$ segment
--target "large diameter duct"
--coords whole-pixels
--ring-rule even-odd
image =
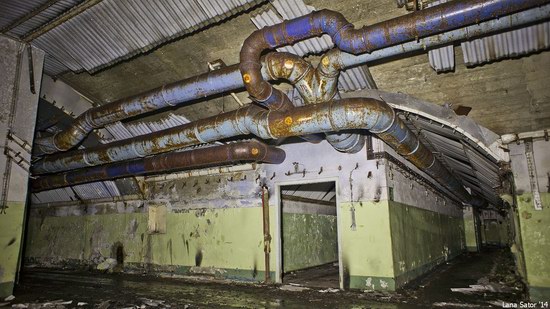
[[[70,149],[79,144],[93,129],[100,128],[108,124],[171,106],[175,106],[182,103],[228,91],[238,89],[243,87],[237,64],[213,71],[160,87],[138,95],[119,100],[115,102],[90,109],[77,117],[69,128],[52,136],[38,138],[35,142],[38,154],[49,154]]]
[[[383,101],[367,98],[351,98],[298,107],[288,111],[269,111],[253,105],[233,111],[148,135],[71,153],[54,156],[36,163],[34,173],[58,172],[92,165],[96,165],[169,151],[199,143],[210,142],[236,136],[252,134],[263,139],[270,139],[347,130],[365,129],[377,135],[401,155],[439,182],[466,203],[474,205],[482,205],[481,201],[472,197],[452,174],[446,169],[420,141],[417,137],[403,122],[389,105]]]
[[[33,192],[38,192],[68,186],[97,181],[140,175],[155,174],[208,167],[250,162],[278,164],[283,162],[285,158],[285,152],[281,149],[267,145],[258,141],[248,141],[197,149],[181,152],[174,152],[141,159],[87,168],[61,173],[39,177],[31,181],[31,188]]]
[[[196,76],[164,86],[133,96],[89,110],[78,117],[71,127],[53,136],[35,139],[35,151],[39,154],[52,153],[69,150],[80,143],[93,129],[100,128],[108,124],[156,110],[169,106],[177,106],[187,102],[223,92],[234,91],[244,87],[242,76],[239,70],[239,65],[232,65],[223,69]],[[550,5],[545,5],[540,7],[517,13],[505,18],[501,18],[485,22],[481,22],[474,25],[401,44],[359,55],[342,52],[341,61],[343,68],[347,68],[373,61],[460,41],[511,28],[522,26],[547,19],[550,14]],[[526,6],[533,7],[539,6],[541,1],[524,1]],[[512,13],[514,10],[504,10],[498,13],[503,15]],[[407,15],[413,16],[423,11]]]
[[[266,106],[275,106],[276,109],[291,105],[289,98],[262,78],[261,65],[260,57],[263,51],[291,44],[312,37],[328,34],[337,48],[345,52],[356,54],[370,52],[383,48],[447,31],[488,20],[550,2],[549,0],[455,0],[396,18],[358,29],[346,20],[342,14],[328,10],[316,11],[306,15],[255,31],[244,41],[240,54],[240,69],[245,87],[252,98],[257,102]]]
[[[333,56],[339,50],[333,49],[323,55],[316,69],[308,62],[302,58],[293,54],[281,52],[270,53],[266,55],[263,61],[262,76],[269,76],[272,80],[283,79],[291,83],[300,94],[306,104],[315,104],[329,101],[333,99],[339,99],[338,90],[338,78],[342,69],[339,57]],[[355,153],[359,151],[363,148],[365,141],[364,136],[359,134],[345,133],[326,133],[326,140],[338,151],[350,153]]]

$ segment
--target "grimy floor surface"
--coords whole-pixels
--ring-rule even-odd
[[[20,308],[209,308],[418,308],[441,307],[470,308],[501,307],[503,302],[517,302],[526,300],[522,287],[513,271],[512,256],[505,250],[492,250],[476,254],[465,254],[439,267],[433,272],[398,292],[388,293],[357,291],[341,291],[316,287],[305,289],[297,284],[275,285],[244,284],[186,279],[161,278],[143,275],[109,274],[60,270],[26,269],[15,292],[15,299],[9,302],[0,300],[0,306]],[[452,292],[450,288],[467,288],[461,292]]]

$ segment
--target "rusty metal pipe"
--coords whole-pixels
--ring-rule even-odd
[[[289,111],[270,111],[253,105],[181,126],[159,131],[147,136],[143,136],[74,152],[49,157],[33,165],[33,173],[37,174],[51,172],[57,172],[84,167],[88,165],[96,165],[160,153],[200,143],[209,142],[242,135],[252,134],[263,139],[269,139],[346,130],[367,130],[377,135],[401,155],[439,182],[466,203],[480,206],[480,201],[472,197],[461,184],[432,154],[403,122],[389,105],[383,101],[367,98],[349,98],[295,108]]]
[[[262,216],[264,247],[264,274],[265,272],[264,281],[265,283],[269,283],[271,280],[270,262],[271,242],[272,238],[270,232],[270,227],[269,204],[269,190],[266,186],[262,186]]]
[[[69,150],[80,143],[91,130],[102,127],[107,124],[129,118],[169,106],[174,106],[197,99],[224,92],[233,91],[244,87],[242,76],[239,70],[239,65],[237,64],[219,70],[199,75],[120,100],[91,109],[78,117],[72,126],[54,136],[35,139],[35,146],[33,150],[39,155]],[[359,55],[342,52],[341,61],[345,68],[406,53],[472,38],[514,27],[522,26],[530,23],[547,19],[550,13],[550,4],[514,14],[506,18],[501,18],[477,24],[421,39]],[[541,4],[541,1],[524,1],[522,8],[535,7]],[[509,10],[502,10],[500,14],[509,14],[520,8],[511,6]],[[414,17],[423,10],[406,16]]]
[[[244,87],[238,69],[238,65],[232,65],[219,70],[213,71],[160,87],[138,95],[119,100],[115,102],[90,109],[77,117],[69,128],[52,136],[40,138],[35,140],[37,154],[49,154],[61,151],[66,151],[77,145],[94,129],[102,127],[110,123],[129,118],[192,100],[209,96]]]
[[[245,162],[254,162],[276,164],[282,163],[285,158],[285,152],[281,149],[267,145],[258,141],[247,141],[180,152],[174,152],[141,159],[86,168],[57,174],[42,176],[31,181],[31,188],[33,192],[37,192],[84,183],[141,175],[156,174],[207,167],[227,165]]]
[[[306,104],[315,104],[325,102],[334,99],[339,99],[338,92],[338,78],[343,67],[338,56],[340,51],[334,48],[321,57],[321,60],[316,68],[304,59],[296,55],[283,52],[268,53],[263,61],[262,76],[269,76],[272,80],[282,79],[286,80],[295,86]],[[325,133],[326,139],[335,149],[341,152],[351,153],[355,153],[359,151],[363,148],[365,139],[363,135],[348,133]]]
[[[252,98],[257,102],[266,106],[274,105],[276,109],[291,105],[290,100],[283,94],[262,78],[260,57],[263,51],[295,43],[302,40],[324,34],[328,34],[332,39],[333,43],[342,51],[354,54],[370,52],[383,48],[477,23],[540,5],[547,4],[550,0],[456,0],[429,8],[359,29],[355,29],[340,13],[328,10],[320,10],[276,25],[265,27],[252,33],[245,41],[240,52],[240,69],[245,87]]]

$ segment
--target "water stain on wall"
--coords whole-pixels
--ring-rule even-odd
[[[16,238],[14,236],[13,239],[12,237],[6,246],[7,247],[11,246],[12,245],[16,242]]]
[[[196,253],[195,256],[195,266],[199,267],[200,266],[201,266],[203,258],[203,255],[202,250],[199,249]]]

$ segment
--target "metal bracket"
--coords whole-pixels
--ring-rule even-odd
[[[6,145],[4,149],[4,154],[14,161],[15,163],[23,169],[28,172],[30,167],[31,153],[32,148],[28,142],[16,136],[13,132],[9,131],[7,135],[7,141]]]

